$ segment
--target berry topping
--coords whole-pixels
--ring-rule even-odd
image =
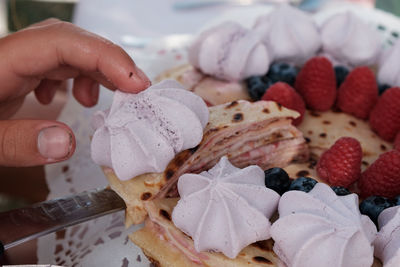
[[[297,74],[298,74],[298,69],[295,67],[287,63],[283,63],[279,62],[277,63],[273,63],[270,67],[268,72],[266,75],[273,83],[281,81],[286,83],[292,86],[294,86]]]
[[[400,88],[399,87],[395,88],[391,88],[385,91],[380,97],[374,108],[373,108],[371,112],[369,121],[372,129],[377,132],[380,137],[387,141],[393,141],[396,135],[400,130]]]
[[[334,68],[336,80],[336,85],[338,89],[342,83],[343,83],[347,76],[349,72],[349,71],[346,67],[342,66],[335,66]]]
[[[248,92],[251,98],[255,101],[259,101],[266,91],[273,83],[271,80],[264,76],[253,76],[247,79],[246,80],[246,81]]]
[[[359,187],[361,191],[361,195],[364,197],[375,195],[383,196],[388,197],[394,197],[400,194],[400,152],[396,150],[391,150],[393,151],[386,152],[380,155],[380,157],[363,172],[359,181]]]
[[[329,110],[333,106],[336,96],[336,82],[334,69],[330,61],[324,57],[314,57],[306,62],[296,78],[295,87],[298,92],[302,95],[305,102],[308,107],[314,110],[323,111]]]
[[[292,182],[289,188],[289,190],[293,190],[302,191],[307,193],[312,190],[317,182],[317,181],[311,178],[307,177],[300,177],[292,181]]]
[[[331,186],[332,190],[337,194],[335,195],[342,196],[343,196],[351,194],[351,192],[346,188],[339,186]]]
[[[400,130],[396,135],[394,142],[394,149],[398,150],[399,152],[400,150]]]
[[[265,176],[265,183],[266,187],[271,189],[275,191],[279,194],[281,195],[288,190],[291,183],[291,181],[286,171],[281,168],[271,168],[265,171],[264,170]]]
[[[283,82],[277,82],[269,88],[263,96],[261,100],[271,100],[276,102],[287,108],[295,110],[300,113],[300,117],[299,117],[293,121],[293,125],[299,125],[303,118],[305,111],[305,105],[303,100],[299,94],[288,84]]]
[[[385,209],[394,206],[392,201],[385,197],[377,196],[370,196],[360,203],[360,206],[359,206],[361,214],[367,215],[377,226],[377,220],[380,213]]]
[[[317,164],[317,172],[319,176],[330,184],[336,186],[340,186],[347,187],[360,178],[362,157],[362,149],[360,143],[356,139],[349,137],[342,137],[335,142],[330,148],[322,154]]]
[[[359,67],[352,70],[338,90],[338,95],[337,104],[340,109],[346,113],[350,114],[362,119],[367,119],[378,98],[378,90],[376,81],[374,73],[367,67]]]
[[[391,86],[387,84],[378,84],[378,89],[379,95],[383,94],[387,89],[391,88]]]

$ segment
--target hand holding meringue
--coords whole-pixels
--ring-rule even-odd
[[[269,219],[275,211],[280,197],[276,192],[265,187],[264,178],[264,173],[261,168],[255,165],[240,169],[233,166],[225,155],[211,170],[196,174],[183,174],[178,181],[178,188],[181,198],[172,213],[172,219],[175,225],[181,230],[192,237],[196,251],[202,251],[209,250],[221,252],[230,258],[235,258],[242,249],[251,243],[269,238],[270,223]]]
[[[116,91],[111,108],[105,111],[99,111],[94,114],[92,121],[95,131],[91,145],[91,155],[94,162],[100,165],[112,168],[119,179],[126,180],[147,172],[162,172],[178,152],[195,146],[201,142],[203,130],[207,123],[209,114],[207,106],[200,97],[186,90],[177,82],[170,80],[166,80],[147,89],[137,94],[130,94]]]
[[[233,22],[226,22],[205,31],[198,36],[189,49],[189,62],[204,73],[228,81],[239,81],[254,75],[263,75],[268,71],[269,65],[271,60],[266,46],[262,43],[257,34],[244,28],[238,24]]]
[[[318,182],[309,193],[298,191],[288,191],[281,198],[278,210],[280,217],[271,227],[271,235],[275,242],[273,249],[278,256],[282,260],[289,266],[294,267],[313,266],[336,267],[362,267],[371,266],[373,262],[373,248],[372,243],[376,235],[376,228],[372,221],[365,215],[361,215],[358,206],[358,196],[354,194],[338,197],[328,185]]]

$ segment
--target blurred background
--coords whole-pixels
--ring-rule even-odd
[[[48,18],[53,17],[66,21],[74,22],[74,17],[77,6],[88,0],[0,0],[0,36],[4,36],[8,34],[19,30],[33,23],[41,21]],[[48,193],[48,189],[44,177],[44,167],[38,167],[18,168],[4,167],[0,167],[0,212],[38,202],[45,200]],[[66,99],[66,90],[57,93],[56,97],[52,104],[45,106],[36,105],[36,100],[31,96],[27,97],[26,104],[13,118],[25,117],[51,119],[56,119],[59,114]],[[0,264],[5,263],[19,264],[36,262],[36,256],[33,249],[34,243],[19,246],[17,251],[10,250],[7,255],[7,259],[0,260]],[[372,6],[389,12],[400,17],[400,0],[347,0],[349,1]],[[339,1],[337,0],[305,0],[301,2],[300,7],[307,10],[317,10],[320,5],[329,1]],[[136,1],[138,6],[143,6],[145,1],[131,0],[134,6]],[[152,0],[153,3],[159,1],[162,7],[164,0]],[[96,15],[96,9],[93,8],[92,14]]]

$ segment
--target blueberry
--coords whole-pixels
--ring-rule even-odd
[[[251,98],[255,101],[257,101],[261,99],[265,92],[273,83],[267,77],[263,76],[253,76],[246,79],[247,89],[248,87],[248,92]]]
[[[340,66],[335,66],[334,69],[336,78],[337,88],[341,87],[340,86],[344,81],[349,73],[349,71],[346,67],[342,66],[338,65]]]
[[[361,213],[370,217],[370,218],[377,226],[377,220],[380,213],[385,209],[394,206],[394,202],[385,197],[377,196],[371,196],[362,201],[359,208]]]
[[[270,67],[268,73],[265,75],[274,83],[279,82],[279,81],[288,83],[289,85],[294,86],[295,80],[299,70],[295,67],[286,63],[272,63]]]
[[[286,171],[281,168],[271,168],[265,171],[264,170],[265,176],[265,183],[266,187],[271,189],[275,191],[279,194],[281,195],[288,190],[291,183],[291,181]]]
[[[383,94],[387,89],[391,88],[391,86],[387,84],[378,84],[379,95]]]
[[[317,181],[311,178],[307,177],[299,177],[292,182],[289,188],[289,190],[295,190],[307,192],[307,193],[312,190],[317,182]]]
[[[395,206],[399,206],[400,204],[400,195],[396,196],[393,200],[393,205]]]
[[[332,190],[337,194],[335,195],[342,196],[343,196],[351,194],[351,192],[346,188],[339,186],[331,186]]]

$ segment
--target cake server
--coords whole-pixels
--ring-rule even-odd
[[[106,188],[104,189],[98,189],[35,204],[31,206],[0,213],[0,255],[7,249],[22,243],[50,233],[58,231],[70,226],[102,216],[125,209],[126,205],[122,198],[119,197],[115,191]]]

